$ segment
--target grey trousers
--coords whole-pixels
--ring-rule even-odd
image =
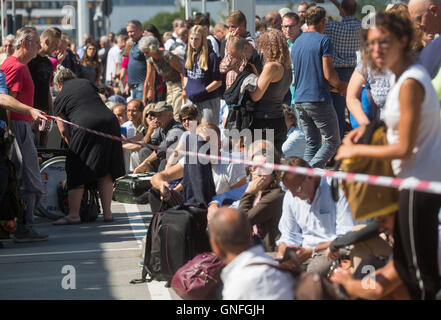
[[[42,194],[43,185],[39,166],[37,150],[35,146],[33,132],[30,123],[24,120],[11,120],[10,126],[11,130],[14,134],[22,155],[21,172],[21,188],[23,198],[27,205],[24,219],[17,221],[17,228],[19,231],[23,231],[31,229],[34,222],[34,211]],[[17,163],[15,168],[19,168]]]
[[[304,264],[306,267],[306,271],[308,272],[312,272],[317,273],[325,277],[328,273],[332,264],[332,261],[328,261],[326,258],[326,250],[321,250],[323,251],[318,251],[316,256],[313,258],[308,259]]]

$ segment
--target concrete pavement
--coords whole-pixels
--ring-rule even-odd
[[[139,279],[141,275],[141,255],[142,239],[145,235],[152,216],[149,205],[131,205],[113,202],[112,209],[115,221],[111,223],[104,223],[101,215],[96,222],[86,224],[62,226],[53,226],[52,221],[37,216],[35,228],[38,232],[49,235],[49,240],[45,242],[17,244],[10,240],[3,241],[5,247],[0,250],[0,300],[17,299],[30,299],[70,300],[83,299],[112,300],[172,300],[180,299],[173,290],[164,287],[164,282],[155,282],[138,284],[134,285],[129,283],[133,279]]]

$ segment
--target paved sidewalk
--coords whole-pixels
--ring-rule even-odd
[[[110,300],[171,300],[180,299],[173,290],[164,287],[164,282],[155,282],[132,285],[130,281],[141,277],[141,245],[152,216],[149,205],[130,205],[114,202],[112,208],[115,221],[111,223],[104,223],[101,215],[95,223],[64,226],[53,226],[51,221],[47,219],[36,217],[36,230],[41,233],[50,235],[47,242],[18,244],[10,240],[3,241],[4,248],[0,250],[0,300],[15,299],[43,299],[66,300],[87,299]]]

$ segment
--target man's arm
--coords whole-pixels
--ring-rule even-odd
[[[337,90],[340,95],[345,96],[346,94],[347,87],[347,83],[340,81],[338,74],[335,69],[334,67],[333,58],[332,56],[324,56],[323,58],[322,56],[322,61],[324,77],[328,82],[331,87]]]
[[[330,0],[330,2],[331,2],[336,6],[340,13],[341,13],[342,6],[341,5],[337,0]]]
[[[37,109],[31,107],[22,103],[15,98],[17,96],[17,92],[11,92],[10,95],[6,94],[0,94],[0,105],[6,109],[10,111],[12,111],[26,114],[30,115],[34,120],[42,119],[40,120],[47,120],[47,119],[43,114],[43,112]]]

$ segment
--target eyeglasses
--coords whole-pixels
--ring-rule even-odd
[[[183,123],[187,121],[191,122],[192,121],[196,121],[196,119],[190,118],[185,118],[181,120],[181,123]]]
[[[368,50],[369,49],[371,49],[375,47],[375,45],[377,45],[382,49],[388,49],[390,46],[391,40],[389,39],[383,39],[379,40],[375,40],[367,41]]]

